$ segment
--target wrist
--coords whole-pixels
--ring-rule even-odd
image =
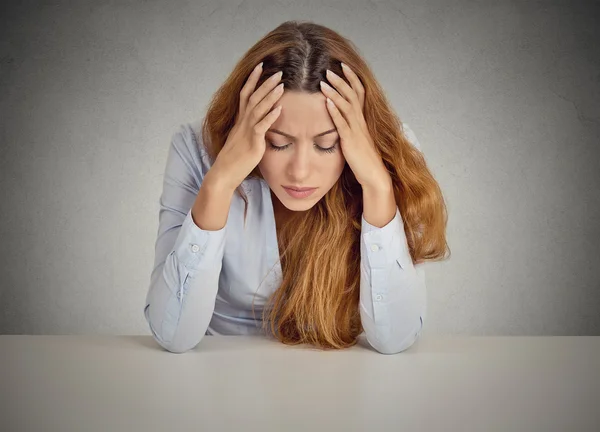
[[[367,183],[361,183],[362,190],[368,192],[372,194],[386,194],[393,190],[393,186],[391,178],[388,174],[381,179],[376,181],[371,181]]]
[[[208,171],[203,180],[202,187],[204,187],[214,194],[233,194],[236,188],[226,182],[226,176],[220,174],[220,172],[214,166]]]

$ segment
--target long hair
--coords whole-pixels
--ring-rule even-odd
[[[311,22],[286,21],[267,34],[249,49],[211,100],[202,127],[202,136],[209,156],[214,162],[236,120],[241,90],[256,64],[263,62],[263,71],[256,88],[277,71],[282,70],[284,89],[312,94],[320,91],[319,81],[328,82],[325,70],[330,69],[350,85],[341,68],[340,62],[347,64],[359,77],[365,89],[363,114],[370,134],[392,179],[395,199],[401,215],[413,265],[428,260],[441,260],[449,250],[445,235],[447,213],[441,190],[432,175],[421,152],[412,146],[376,79],[352,42],[328,28]],[[307,343],[322,349],[347,348],[357,343],[359,334],[363,332],[359,309],[360,281],[360,244],[362,208],[362,188],[346,162],[340,178],[321,200],[307,211],[294,213],[277,231],[283,282],[269,298],[263,310],[262,326],[284,344],[293,345]],[[241,186],[235,190],[245,202],[244,223],[246,219],[248,200]],[[263,178],[257,166],[247,177]]]

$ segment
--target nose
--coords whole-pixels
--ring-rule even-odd
[[[300,144],[295,146],[295,150],[289,163],[288,170],[288,176],[294,179],[298,183],[302,183],[307,178],[310,171],[312,144],[304,145]]]

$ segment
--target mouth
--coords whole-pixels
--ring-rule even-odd
[[[294,198],[299,199],[308,197],[308,196],[312,195],[317,188],[302,188],[302,190],[300,190],[283,186],[284,190],[288,193],[287,194]]]
[[[299,192],[303,192],[313,190],[317,188],[311,187],[306,187],[300,188],[289,186],[283,186],[284,188],[295,191]]]

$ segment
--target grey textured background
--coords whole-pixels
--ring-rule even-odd
[[[480,335],[600,335],[600,192],[600,102],[599,4],[595,2],[551,1],[329,1],[278,1],[196,2],[158,1],[2,2],[0,17],[0,116],[1,120],[0,177],[2,210],[0,216],[0,334],[150,334],[142,313],[153,261],[163,171],[171,136],[181,124],[202,117],[208,100],[241,56],[261,36],[286,19],[310,20],[329,26],[353,40],[375,72],[400,118],[414,129],[430,167],[445,193],[449,212],[448,239],[453,256],[445,262],[425,264],[428,293],[428,318],[424,332]]]

